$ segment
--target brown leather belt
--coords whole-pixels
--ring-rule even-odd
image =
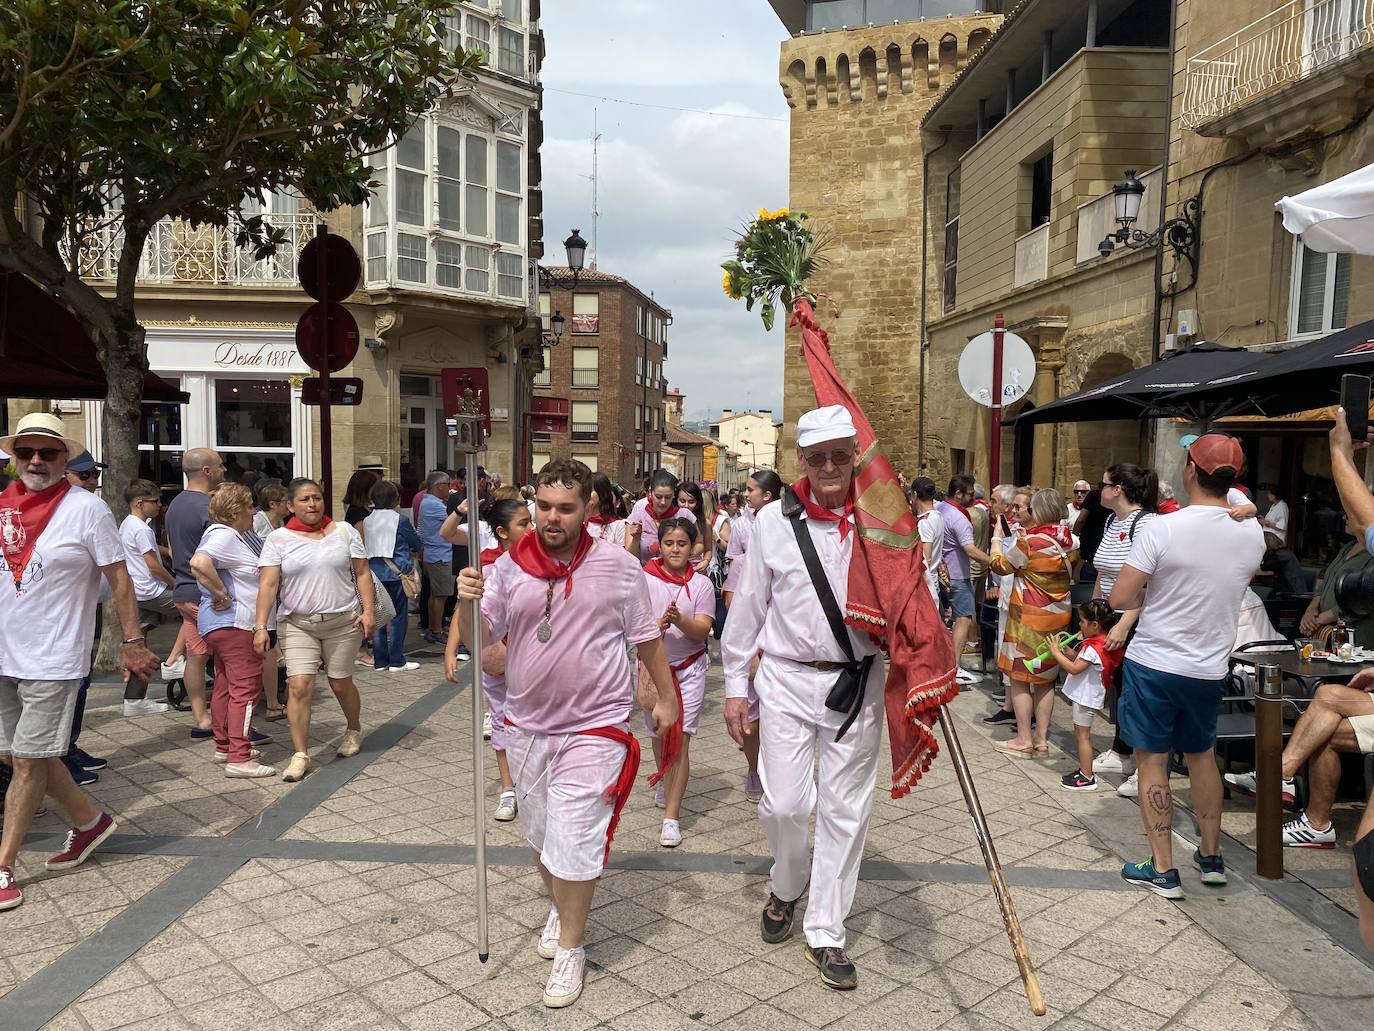
[[[842,662],[837,662],[825,660],[814,660],[810,661],[798,660],[794,660],[801,664],[815,669],[822,672],[834,672],[839,671],[845,668],[847,664]]]

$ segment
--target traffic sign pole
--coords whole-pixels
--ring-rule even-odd
[[[1003,354],[1005,330],[1004,314],[997,312],[995,319],[993,333],[991,402],[990,415],[990,457],[988,490],[1000,482],[1002,423],[1002,402]]]
[[[326,360],[321,363],[320,374],[320,387],[322,402],[320,406],[321,450],[321,487],[325,513],[332,514],[332,414],[330,379],[330,361],[326,349]],[[320,303],[320,323],[321,339],[327,343],[331,341],[330,324],[329,260],[319,260],[317,272],[317,297],[327,299]],[[316,238],[321,249],[326,247],[325,239],[328,235],[327,223],[319,222],[316,229]]]

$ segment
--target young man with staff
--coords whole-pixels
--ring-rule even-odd
[[[536,478],[536,532],[526,534],[484,574],[473,567],[461,571],[457,591],[464,606],[481,601],[483,640],[470,646],[506,639],[506,748],[519,800],[519,818],[552,903],[538,946],[539,955],[554,961],[543,999],[552,1009],[573,1004],[581,994],[585,964],[583,937],[597,879],[604,870],[618,817],[633,787],[639,764],[639,746],[627,727],[635,700],[627,645],[634,645],[649,676],[639,678],[639,703],[650,712],[653,733],[662,734],[680,719],[671,672],[639,562],[622,548],[594,540],[585,530],[592,490],[592,472],[578,461],[554,460]],[[456,659],[445,672],[456,682]]]

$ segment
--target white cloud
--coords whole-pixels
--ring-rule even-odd
[[[590,239],[592,109],[597,109],[600,134],[599,267],[625,276],[675,312],[667,371],[670,383],[686,392],[689,415],[749,404],[781,410],[782,332],[765,333],[758,318],[721,293],[719,263],[728,256],[735,231],[759,206],[778,207],[787,202],[788,111],[776,82],[778,44],[785,34],[769,8],[710,0],[687,4],[638,0],[582,0],[575,4],[547,5],[543,21],[550,55],[544,74],[546,139],[543,151],[546,249],[552,262],[560,260],[560,240],[574,226]],[[670,111],[594,101],[555,92],[563,88],[691,111]],[[721,40],[692,33],[695,26],[724,27]],[[763,120],[725,117],[721,114],[762,116]]]

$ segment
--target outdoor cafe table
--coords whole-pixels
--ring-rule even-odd
[[[1315,682],[1347,682],[1360,672],[1374,667],[1374,660],[1357,662],[1335,662],[1315,658],[1304,661],[1300,652],[1294,649],[1267,652],[1263,651],[1233,652],[1230,657],[1233,663],[1256,667],[1260,665],[1276,665],[1283,674],[1299,678],[1310,687]]]

